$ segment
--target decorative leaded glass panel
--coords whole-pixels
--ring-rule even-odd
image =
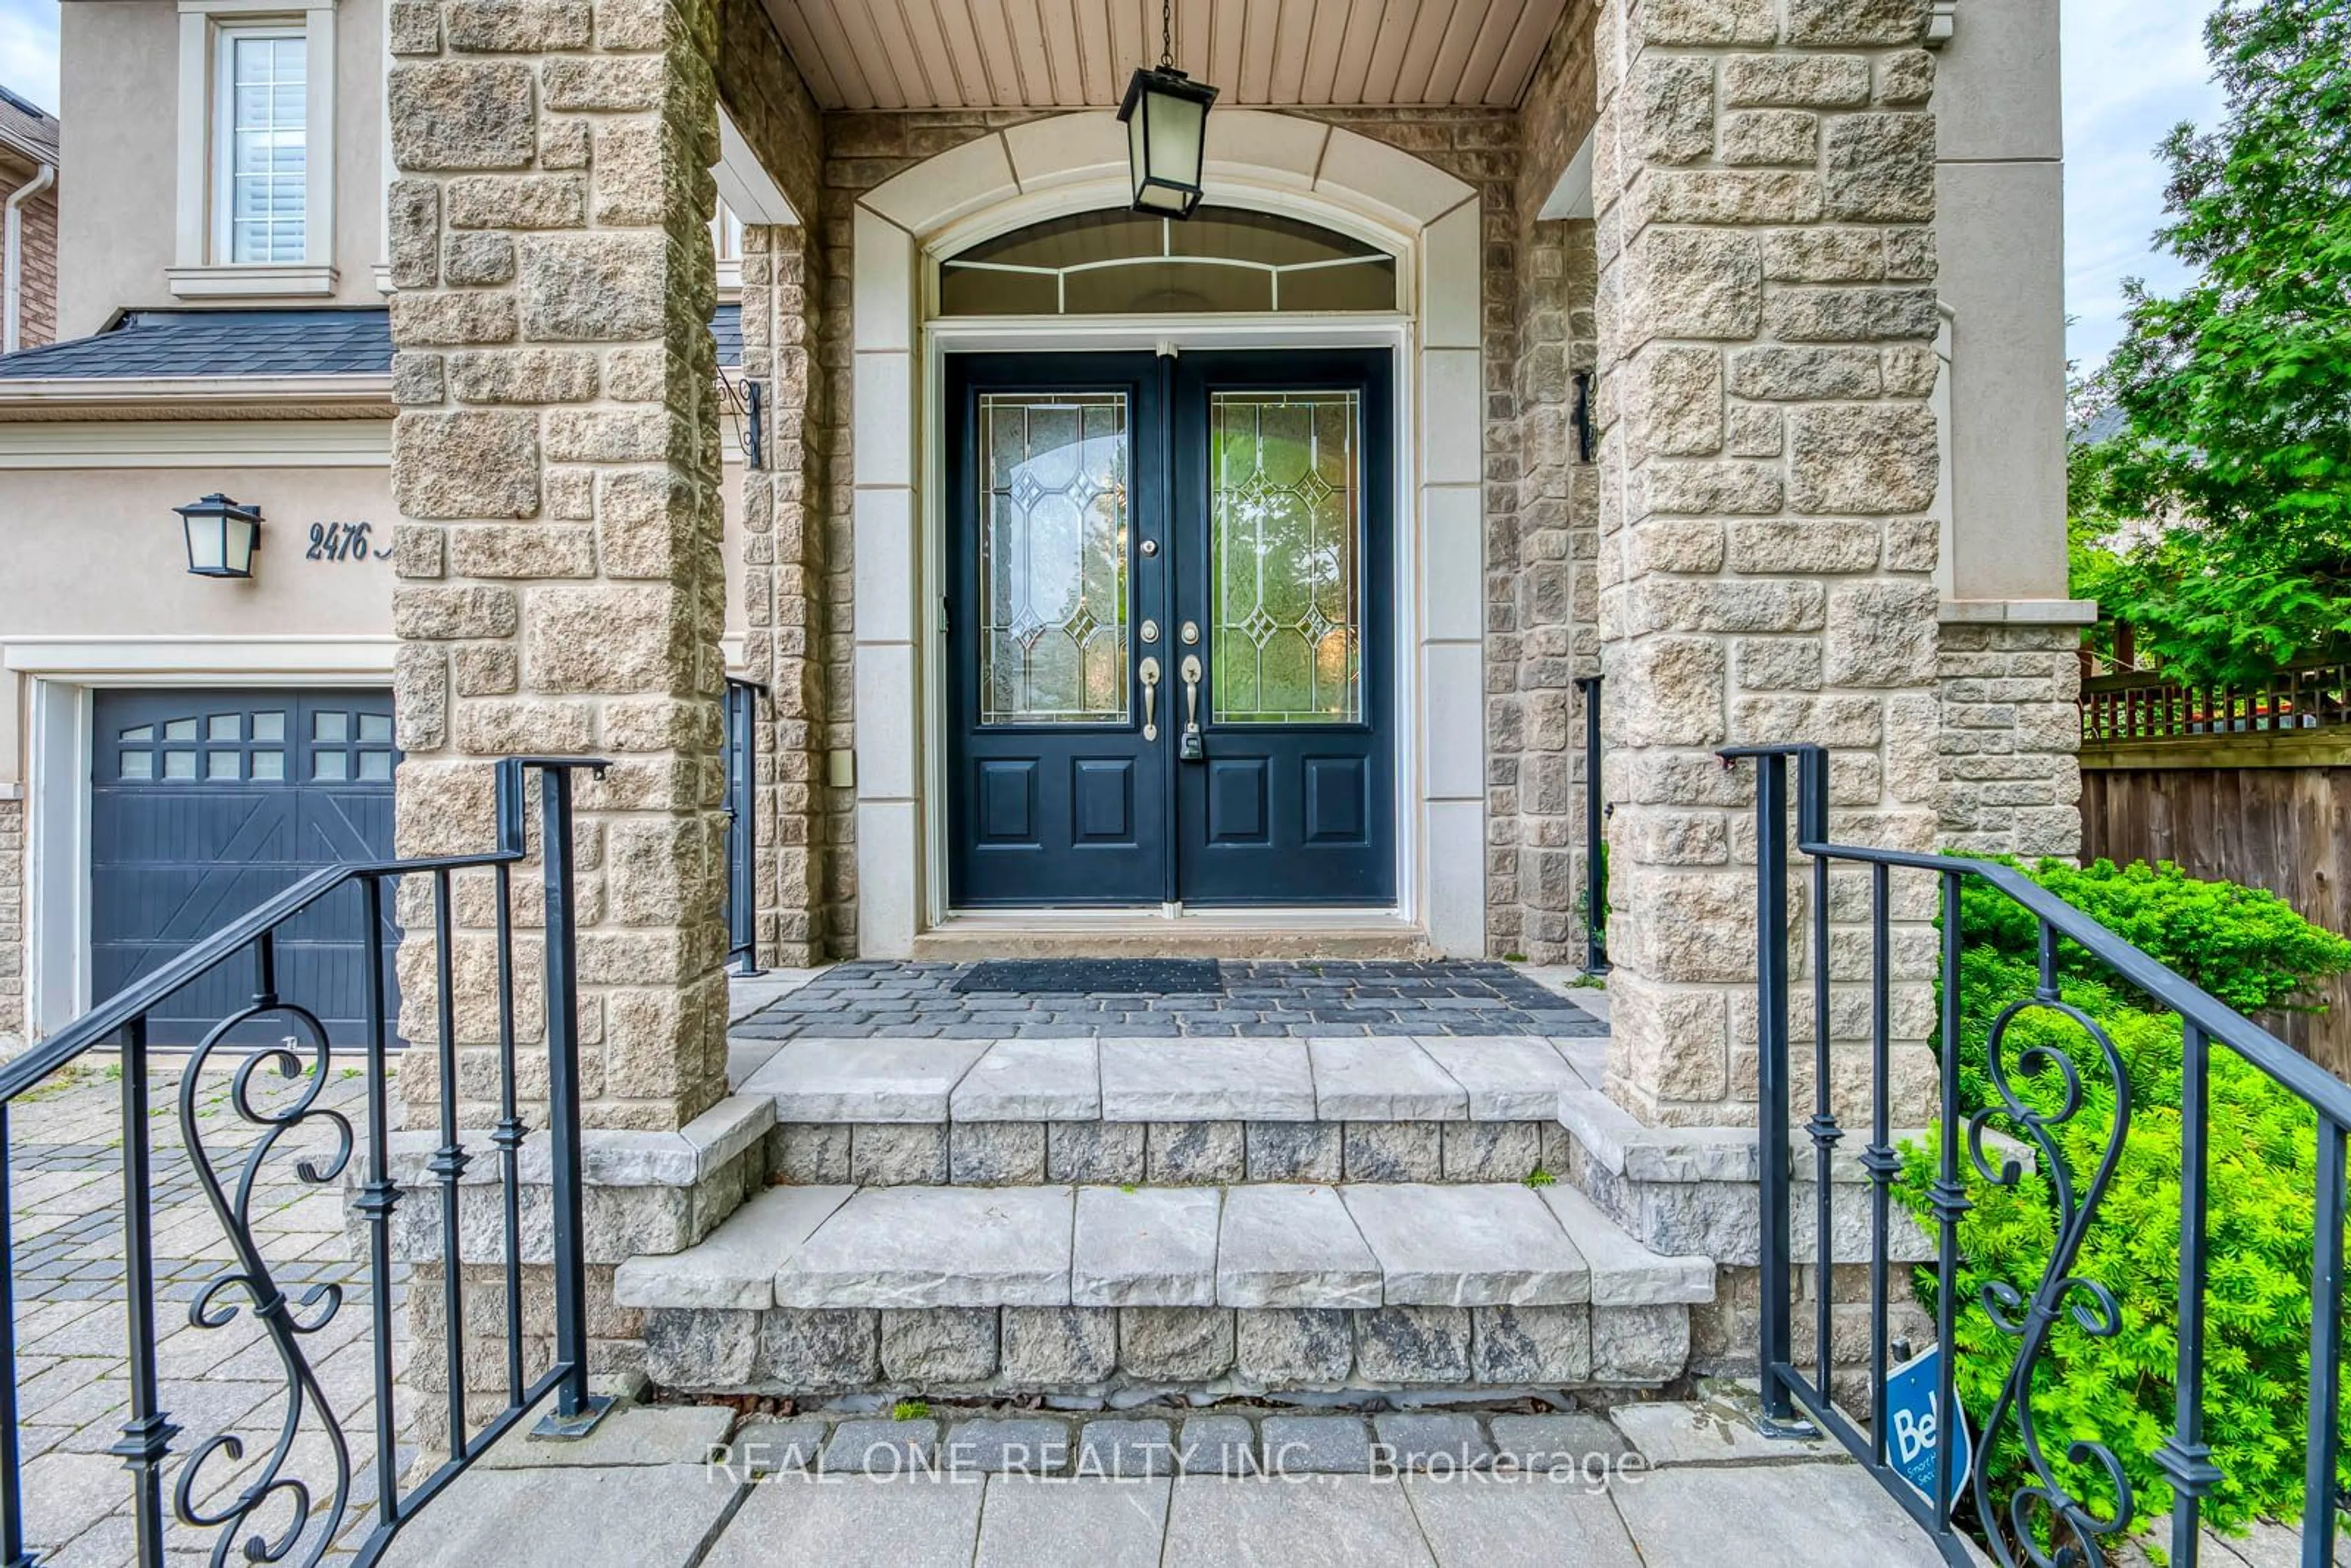
[[[979,509],[979,715],[982,725],[1126,723],[1130,706],[1127,462],[1129,413],[1125,393],[987,393],[979,398],[979,439],[984,468]]]
[[[1362,516],[1359,396],[1352,390],[1301,392],[1224,392],[1211,394],[1210,521],[1214,580],[1214,718],[1220,724],[1355,723],[1362,719],[1360,567]]]
[[[1205,205],[1186,223],[1116,208],[1050,219],[974,245],[941,263],[939,313],[948,317],[1008,314],[1075,315],[1395,310],[1398,308],[1395,258],[1354,237],[1284,215]]]

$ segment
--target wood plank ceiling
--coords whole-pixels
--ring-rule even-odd
[[[1070,108],[1117,104],[1133,68],[1159,57],[1160,0],[765,0],[814,96],[827,109]],[[1250,105],[1512,106],[1518,102],[1563,10],[1564,0],[1175,0],[1177,66],[1223,89],[1219,102]]]

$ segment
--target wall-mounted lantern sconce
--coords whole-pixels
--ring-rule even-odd
[[[1189,217],[1203,199],[1206,119],[1219,89],[1194,80],[1174,66],[1172,55],[1172,6],[1163,4],[1163,52],[1157,67],[1135,68],[1117,116],[1128,128],[1134,211],[1181,219]]]
[[[192,505],[173,508],[183,520],[190,574],[229,579],[250,579],[262,517],[258,507],[244,506],[216,492]]]
[[[1572,423],[1575,434],[1578,460],[1587,465],[1593,461],[1594,451],[1593,411],[1591,406],[1593,375],[1590,371],[1578,371],[1572,377],[1573,398],[1572,412]]]

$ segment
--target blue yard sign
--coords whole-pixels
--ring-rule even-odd
[[[1933,1347],[1889,1372],[1886,1381],[1887,1457],[1890,1464],[1924,1499],[1932,1497],[1943,1424],[1938,1407],[1939,1347]],[[1955,1502],[1963,1490],[1973,1451],[1962,1412],[1956,1416],[1958,1440],[1950,1474],[1950,1501]]]

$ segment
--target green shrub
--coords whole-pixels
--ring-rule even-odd
[[[2165,1518],[2172,1494],[2154,1458],[2172,1423],[2178,1321],[2182,1034],[2180,1024],[2070,945],[2060,951],[2060,992],[2112,1038],[2130,1094],[2131,1118],[2121,1157],[2070,1272],[2107,1288],[2119,1306],[2119,1333],[2105,1338],[2086,1331],[2073,1309],[2100,1315],[2087,1291],[2071,1292],[2032,1379],[2037,1433],[2062,1481],[2102,1517],[2115,1502],[2102,1470],[2064,1458],[2074,1441],[2104,1443],[2124,1461],[2142,1529]],[[2295,1518],[2301,1510],[2315,1178],[2315,1119],[2304,1105],[2225,1048],[2213,1049],[2210,1081],[2206,1435],[2225,1479],[2205,1505],[2209,1521],[2226,1530],[2263,1516]],[[2043,862],[2031,875],[2241,1010],[2283,1006],[2351,965],[2351,942],[2310,925],[2269,894],[2185,878],[2177,869]],[[1973,1207],[1961,1220],[1955,1378],[1964,1406],[1979,1425],[1992,1408],[2019,1343],[1993,1324],[1980,1302],[1985,1286],[2003,1281],[2029,1299],[2052,1255],[2060,1218],[2045,1169],[2004,1187],[1981,1176],[1962,1149],[1960,1165]],[[1965,1110],[2000,1103],[1987,1058],[1988,1031],[2002,1008],[2032,995],[2038,976],[2033,920],[1997,891],[1970,884],[1962,896],[1960,1083]],[[2115,1121],[2114,1091],[2104,1055],[2070,1018],[2035,1008],[2011,1023],[2001,1053],[2011,1092],[2044,1115],[2061,1108],[2064,1083],[2051,1062],[2028,1071],[2024,1058],[2034,1045],[2064,1050],[2082,1073],[2083,1107],[2052,1134],[2085,1197]],[[1992,1499],[2000,1507],[2032,1479],[2012,1416],[1992,1437]],[[1900,1193],[1930,1228],[1927,1194],[1939,1151],[1909,1147]],[[1933,1307],[1933,1270],[1917,1273],[1920,1297]],[[1993,1117],[1993,1131],[2020,1132],[2004,1115]]]

